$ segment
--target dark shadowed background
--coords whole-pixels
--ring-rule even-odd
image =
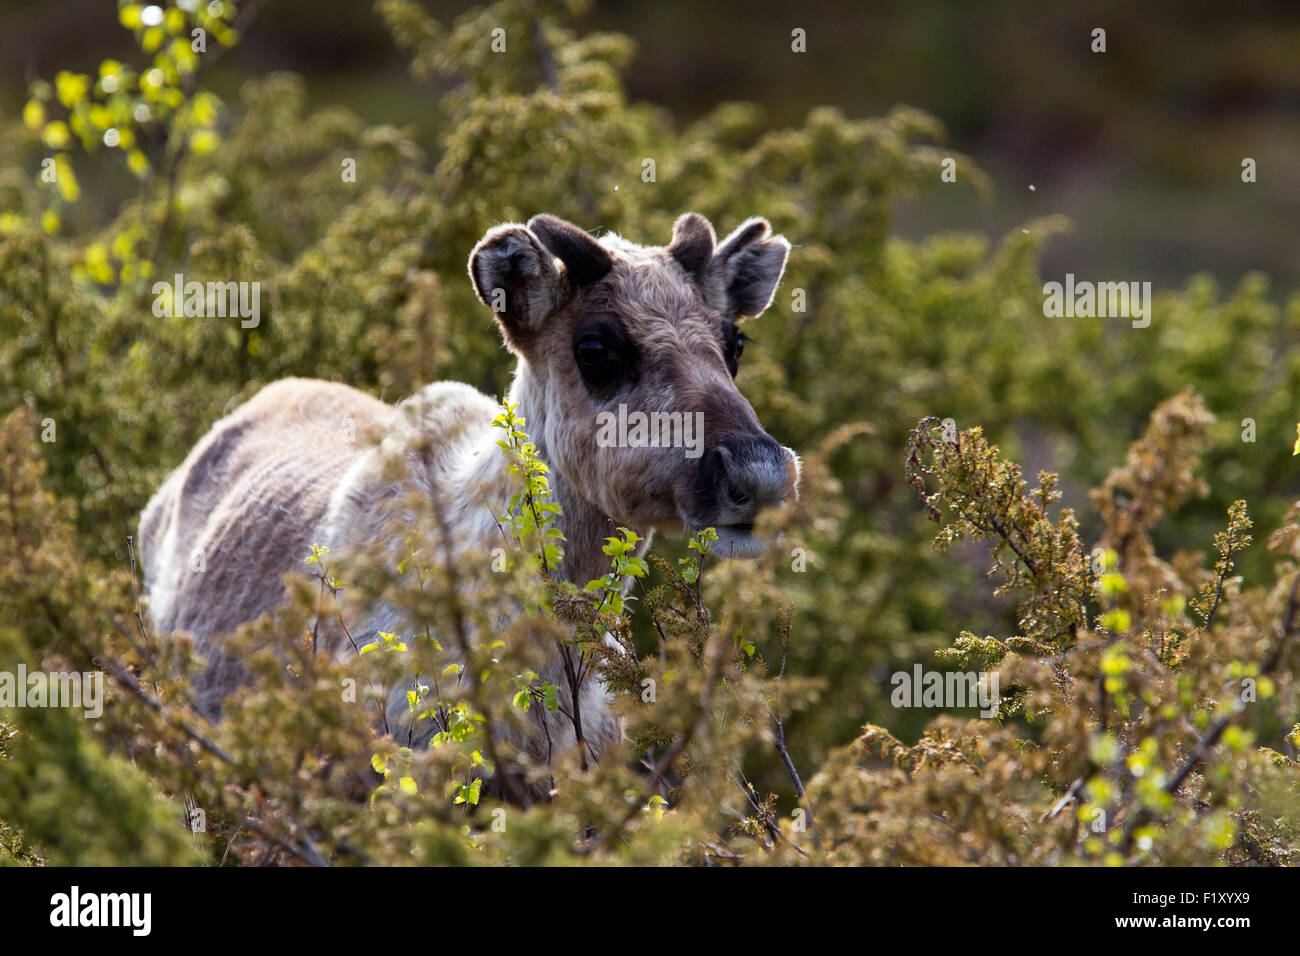
[[[912,0],[761,5],[739,0],[638,2],[596,2],[584,26],[626,32],[639,46],[626,80],[631,97],[665,104],[684,122],[729,99],[760,103],[773,126],[798,122],[812,105],[835,104],[851,117],[880,115],[898,102],[920,107],[946,123],[952,148],[973,157],[992,178],[995,191],[986,199],[958,184],[900,208],[897,232],[914,237],[952,228],[997,235],[1027,219],[1057,212],[1071,216],[1076,228],[1047,246],[1043,272],[1175,284],[1192,272],[1207,270],[1229,284],[1253,268],[1271,273],[1278,289],[1291,289],[1300,273],[1294,242],[1300,195],[1300,5],[1279,0],[1227,4],[1094,2],[1059,4],[1012,0],[972,3]],[[232,102],[242,80],[285,68],[304,75],[314,104],[344,103],[369,120],[415,125],[420,141],[433,143],[433,89],[414,80],[368,0],[267,0],[241,46],[205,75],[211,88]],[[104,56],[129,56],[134,40],[118,26],[111,0],[4,0],[0,5],[0,107],[11,115],[21,108],[25,81],[63,68],[92,72]],[[426,5],[443,21],[452,20],[462,5],[431,0]],[[808,53],[792,54],[789,35],[795,26],[807,30]],[[1241,183],[1242,158],[1258,161],[1258,183]],[[1091,30],[1106,28],[1107,53],[1091,53]]]

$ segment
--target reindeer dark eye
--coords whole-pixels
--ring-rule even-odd
[[[725,326],[723,330],[723,348],[726,367],[733,378],[737,375],[739,361],[744,351],[745,343],[752,340],[733,323]]]
[[[598,393],[603,398],[622,387],[625,383],[635,380],[637,375],[637,351],[617,317],[599,313],[583,320],[575,331],[572,348],[576,364],[585,384],[594,395]]]
[[[609,356],[609,351],[603,342],[593,337],[578,342],[575,349],[576,354],[579,364],[585,368],[592,369],[604,362]]]

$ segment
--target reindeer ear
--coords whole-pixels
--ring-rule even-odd
[[[752,218],[744,223],[722,241],[709,266],[704,286],[727,316],[733,319],[761,314],[770,304],[784,269],[791,245],[783,236],[770,236],[770,224],[763,218]]]
[[[607,250],[590,234],[581,228],[557,217],[547,214],[540,214],[529,220],[528,227],[554,256],[560,259],[569,278],[580,286],[588,285],[604,277],[612,269],[613,261]]]
[[[695,213],[686,213],[679,217],[674,224],[673,239],[667,251],[689,275],[698,280],[703,279],[714,254],[716,239],[713,227],[705,217]]]
[[[477,295],[496,315],[512,344],[519,346],[560,303],[561,280],[552,255],[526,227],[516,224],[505,224],[490,229],[471,252],[468,268]]]

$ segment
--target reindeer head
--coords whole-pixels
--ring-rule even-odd
[[[643,247],[609,234],[598,239],[578,227],[547,214],[534,217],[527,225],[507,224],[490,229],[470,255],[469,272],[479,297],[495,312],[507,345],[520,359],[514,395],[528,421],[526,427],[560,479],[616,523],[643,530],[692,531],[711,526],[718,528],[717,554],[753,557],[761,548],[752,531],[757,513],[794,495],[799,469],[797,457],[767,434],[733,381],[746,339],[739,325],[768,308],[791,247],[760,218],[746,221],[718,245],[711,224],[698,214],[679,217],[668,247]]]

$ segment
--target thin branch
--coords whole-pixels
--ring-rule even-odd
[[[1239,715],[1239,711],[1220,716],[1197,742],[1188,758],[1163,789],[1165,793],[1174,796],[1186,780],[1200,765],[1217,744],[1223,733]],[[1300,616],[1300,571],[1293,579],[1279,637],[1271,653],[1261,667],[1260,676],[1268,676],[1278,667],[1285,649],[1296,633],[1298,620]],[[1121,845],[1123,852],[1128,853],[1137,829],[1150,818],[1150,811],[1144,806],[1136,811],[1126,827]]]

